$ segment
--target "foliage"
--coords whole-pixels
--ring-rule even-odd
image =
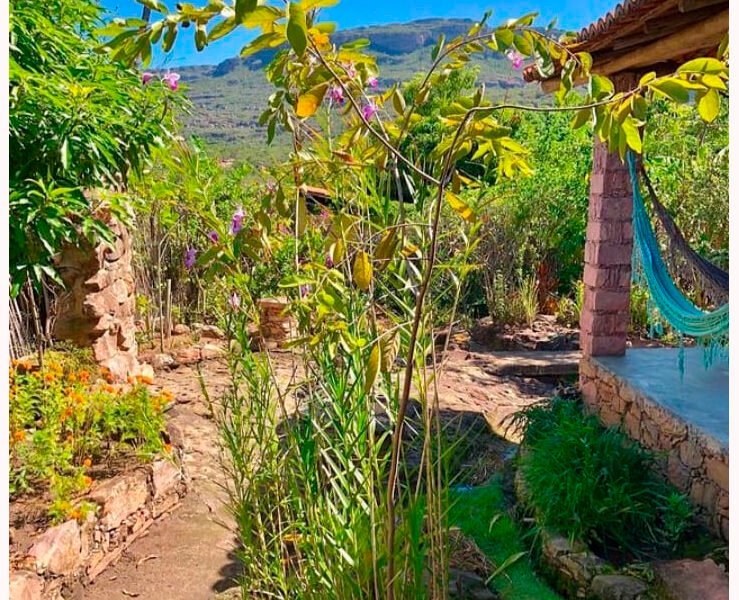
[[[130,172],[140,169],[151,149],[169,134],[171,105],[176,103],[161,85],[142,86],[139,74],[95,52],[97,42],[92,30],[99,24],[100,8],[91,0],[57,0],[42,4],[28,0],[12,0],[10,7],[10,183],[10,271],[13,295],[29,278],[38,286],[44,278],[57,279],[52,259],[65,243],[72,243],[81,238],[92,240],[106,239],[109,233],[98,212],[102,203],[83,192],[93,189],[117,187],[126,182]],[[125,214],[116,198],[108,195],[107,206],[120,216]]]
[[[691,509],[687,499],[668,484],[657,478],[651,470],[655,457],[615,428],[602,428],[596,417],[584,415],[580,404],[571,400],[555,398],[548,402],[530,407],[518,414],[517,419],[525,425],[524,440],[525,453],[521,456],[520,467],[530,502],[541,519],[540,525],[552,527],[564,534],[594,545],[603,552],[642,557],[674,549],[690,524]]]
[[[526,550],[516,525],[512,518],[507,514],[504,497],[502,476],[496,475],[486,485],[470,489],[451,490],[450,522],[461,529],[465,535],[471,536],[477,544],[493,561],[495,565],[502,565],[509,559]],[[510,565],[500,576],[493,579],[492,584],[503,600],[555,600],[560,597],[554,592],[537,576],[529,560],[523,558]]]
[[[79,494],[89,487],[95,470],[115,457],[135,454],[140,458],[147,458],[167,449],[162,436],[164,429],[163,409],[171,397],[167,392],[153,396],[141,380],[132,386],[113,385],[106,382],[104,371],[99,371],[88,355],[47,352],[40,368],[26,360],[14,361],[10,371],[9,413],[10,435],[10,497],[28,493],[50,494],[50,515],[56,519],[83,518],[86,504],[78,500]]]

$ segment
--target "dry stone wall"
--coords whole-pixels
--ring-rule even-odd
[[[132,240],[125,226],[110,218],[109,225],[115,237],[111,244],[69,246],[63,249],[57,260],[57,267],[66,287],[60,298],[56,311],[53,334],[56,339],[70,341],[81,347],[91,347],[95,360],[102,366],[107,367],[116,378],[124,381],[130,376],[139,374],[141,368],[137,359],[137,349],[135,319],[135,285],[132,264]]]
[[[718,441],[685,422],[661,405],[632,387],[628,383],[605,368],[594,358],[583,358],[580,364],[580,385],[585,404],[607,426],[619,426],[631,437],[644,447],[657,452],[659,472],[687,496],[697,509],[699,519],[713,532],[728,541],[729,529],[729,450]]]
[[[123,552],[155,522],[177,507],[186,491],[185,479],[180,467],[169,460],[157,460],[147,467],[100,482],[90,491],[89,498],[98,508],[81,523],[72,519],[47,529],[30,540],[27,547],[13,548],[11,552],[10,600],[54,600],[64,597],[79,597],[80,587],[92,581],[121,556]]]

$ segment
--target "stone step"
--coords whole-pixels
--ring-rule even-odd
[[[496,351],[481,353],[472,353],[469,360],[490,375],[532,377],[577,375],[581,356],[580,351]]]
[[[661,562],[654,565],[655,582],[660,592],[659,599],[664,600],[729,600],[729,578],[722,568],[710,559],[699,561],[687,559]]]

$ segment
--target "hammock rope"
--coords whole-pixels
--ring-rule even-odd
[[[715,265],[696,252],[689,244],[664,205],[659,201],[643,163],[638,167],[656,214],[669,241],[669,250],[671,254],[670,266],[683,277],[693,279],[703,288],[704,292],[713,303],[720,304],[728,302],[729,294],[729,274]],[[688,269],[682,268],[681,262],[687,265]],[[680,256],[682,261],[677,260]]]
[[[728,346],[729,310],[728,302],[711,311],[703,311],[682,294],[673,281],[662,258],[658,242],[645,208],[639,185],[635,156],[629,151],[627,158],[633,192],[633,216],[635,251],[635,272],[640,273],[646,284],[652,301],[662,317],[677,332],[694,338],[705,347],[704,361],[707,366],[720,356],[724,354],[723,350]],[[680,366],[682,372],[684,359],[681,351]]]

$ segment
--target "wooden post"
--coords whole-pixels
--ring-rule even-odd
[[[630,180],[627,165],[615,154],[608,153],[606,144],[595,138],[584,262],[584,299],[580,322],[580,341],[583,357],[606,355],[624,355],[626,348],[627,334],[630,316],[629,301],[631,282],[631,265],[633,242],[633,226],[632,221],[633,201]],[[638,84],[638,75],[629,73],[616,75],[613,80],[617,92],[632,89]]]

